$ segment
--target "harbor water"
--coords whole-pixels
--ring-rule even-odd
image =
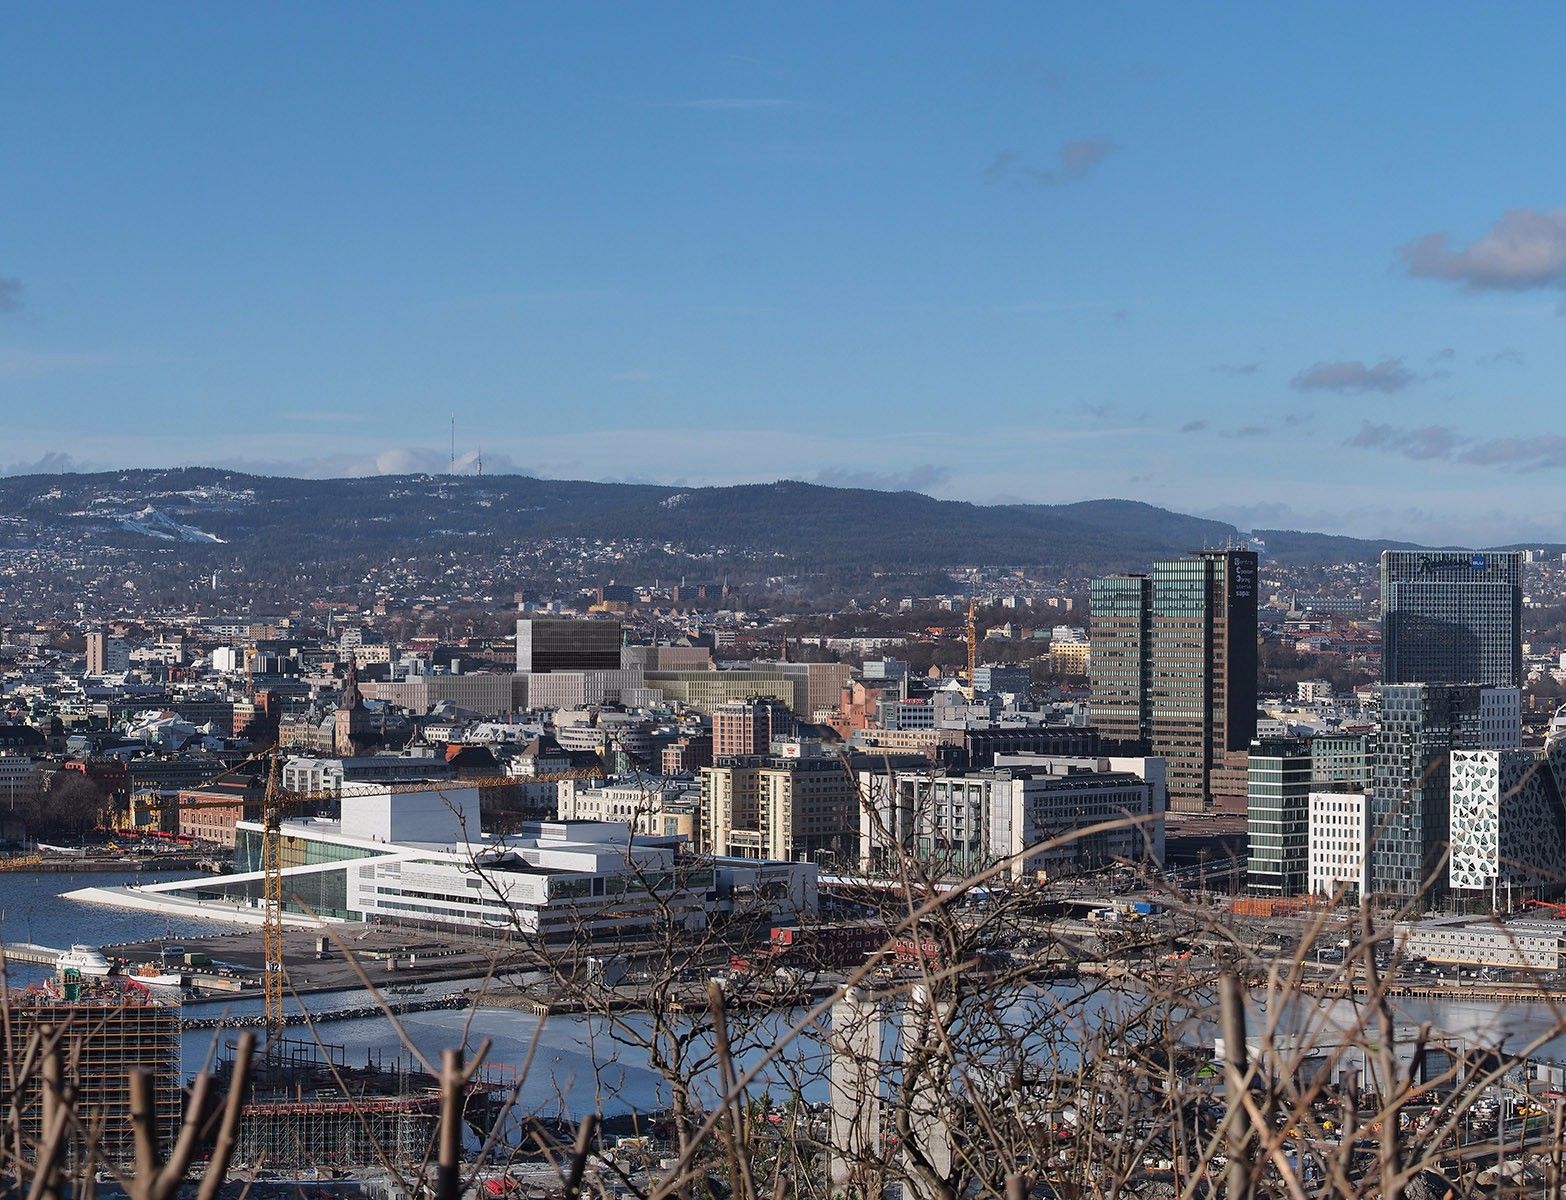
[[[465,1047],[470,1053],[487,1038],[492,1042],[487,1061],[495,1082],[519,1084],[521,1111],[547,1117],[656,1111],[668,1103],[665,1085],[638,1042],[646,1034],[648,1017],[629,1013],[614,1024],[600,1017],[538,1015],[517,1009],[480,1007],[404,1014],[396,1022],[378,1016],[290,1028],[289,1035],[339,1046],[348,1062],[415,1052],[435,1064],[445,1048]],[[138,883],[137,874],[15,873],[0,874],[0,939],[65,948],[76,942],[100,946],[161,937],[167,942],[234,931],[232,924],[119,910],[62,897],[78,887]],[[1504,1004],[1462,997],[1401,1000],[1396,1013],[1400,1024],[1429,1024],[1436,1033],[1514,1051],[1537,1038],[1548,1036],[1537,1057],[1566,1060],[1566,1035],[1554,1034],[1558,1022],[1552,1005],[1528,1002]],[[752,1094],[770,1093],[778,1100],[799,1093],[812,1102],[826,1100],[825,1063],[819,1040],[807,1032],[758,1075]],[[1115,992],[1100,990],[1086,1003],[1075,984],[1039,990],[1048,1007],[1072,1011],[1072,1020],[1088,1029],[1113,1013]],[[736,1047],[742,1069],[776,1041],[804,1012],[791,1009],[744,1020],[747,1043]],[[187,1031],[184,1040],[184,1069],[193,1074],[235,1032],[222,1029]],[[258,1000],[192,1006],[189,1015],[255,1017]],[[365,1004],[363,992],[309,996],[311,1011]],[[9,968],[10,984],[27,984],[45,975],[49,968],[16,963]],[[1355,1016],[1352,1003],[1323,1001],[1331,1021],[1347,1025]],[[419,996],[433,996],[468,986],[459,982],[419,985]],[[695,1077],[698,1096],[713,1092],[715,1078],[709,1071]],[[1057,1045],[1050,1051],[1059,1057],[1070,1048]]]

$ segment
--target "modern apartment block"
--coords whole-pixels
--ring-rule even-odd
[[[976,666],[973,683],[976,693],[1007,693],[1026,696],[1031,685],[1031,671],[1026,665],[1012,665],[996,664]]]
[[[68,1132],[67,1162],[83,1162],[88,1151],[83,1142],[86,1131],[94,1132],[99,1152],[111,1163],[127,1165],[135,1161],[135,1132],[131,1118],[131,1073],[145,1071],[150,1078],[155,1141],[166,1154],[180,1125],[182,1101],[180,1066],[181,1009],[177,996],[157,997],[147,989],[116,977],[74,977],[74,973],[23,989],[12,987],[5,999],[6,1028],[16,1050],[7,1055],[0,1077],[6,1088],[15,1132],[29,1147],[41,1145],[47,1132],[42,1072],[22,1070],[29,1038],[56,1039],[76,1090],[74,1105],[80,1132]]]
[[[622,667],[621,655],[623,640],[622,626],[618,621],[581,619],[543,618],[527,618],[516,621],[517,672],[590,671],[619,671]]]
[[[1257,662],[1257,555],[1249,550],[1208,550],[1183,558],[1155,563],[1150,577],[1116,576],[1094,582],[1092,636],[1093,720],[1104,737],[1130,737],[1133,729],[1141,731],[1152,753],[1167,760],[1170,804],[1175,811],[1206,811],[1215,807],[1215,796],[1244,791],[1243,759],[1256,732]]]
[[[1309,866],[1309,800],[1312,787],[1312,758],[1310,742],[1297,738],[1265,738],[1252,742],[1248,758],[1248,798],[1247,817],[1249,846],[1248,887],[1255,892],[1279,896],[1299,895],[1307,889]]]
[[[94,676],[123,673],[130,668],[129,644],[120,638],[99,632],[91,632],[86,635],[86,674]]]
[[[1520,552],[1471,552],[1384,551],[1381,560],[1383,631],[1382,679],[1387,683],[1478,683],[1498,687],[1516,687],[1522,683],[1521,626],[1523,557]]]

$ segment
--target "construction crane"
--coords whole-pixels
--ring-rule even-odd
[[[966,682],[962,692],[970,702],[974,699],[976,689],[975,680],[977,661],[978,640],[975,601],[970,594],[965,633],[966,637],[967,655]]]
[[[266,784],[260,800],[262,900],[263,986],[265,1026],[269,1044],[278,1044],[285,1027],[283,1005],[286,979],[282,921],[284,900],[281,827],[283,815],[327,802],[341,801],[343,793],[336,790],[294,790],[282,786],[277,748],[268,753]],[[566,771],[514,776],[504,775],[380,784],[372,781],[347,781],[347,786],[399,794],[474,788],[484,790],[528,784],[603,779],[605,774],[600,768],[580,768]],[[141,806],[150,811],[190,809],[240,808],[254,802],[242,795],[181,802],[152,793],[139,796]],[[134,821],[138,797],[132,795],[131,816]]]

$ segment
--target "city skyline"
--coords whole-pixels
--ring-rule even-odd
[[[479,9],[434,18],[388,10],[369,23],[343,11],[223,15],[172,7],[156,22],[118,14],[15,13],[12,28],[30,50],[0,84],[18,123],[0,256],[0,387],[10,420],[0,471],[210,463],[293,475],[444,470],[455,416],[459,462],[550,476],[704,484],[796,478],[986,502],[1128,497],[1254,527],[1291,527],[1455,545],[1547,540],[1565,454],[1537,425],[1561,361],[1557,303],[1566,271],[1565,189],[1549,145],[1555,13],[1504,28],[1454,6],[1119,15],[1015,6],[972,15],[870,8],[775,15],[691,8],[703,20],[668,22],[661,13]]]

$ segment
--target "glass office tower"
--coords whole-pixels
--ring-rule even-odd
[[[1454,552],[1384,551],[1381,560],[1383,631],[1383,683],[1475,683],[1504,688],[1522,685],[1521,625],[1523,560],[1521,552]]]
[[[1092,639],[1093,720],[1104,737],[1127,738],[1133,725],[1143,731],[1151,753],[1166,759],[1170,808],[1177,811],[1205,811],[1213,808],[1213,770],[1240,761],[1239,795],[1244,795],[1243,760],[1256,731],[1257,659],[1257,555],[1249,550],[1208,550],[1189,557],[1155,563],[1150,577],[1116,575],[1094,583]]]

